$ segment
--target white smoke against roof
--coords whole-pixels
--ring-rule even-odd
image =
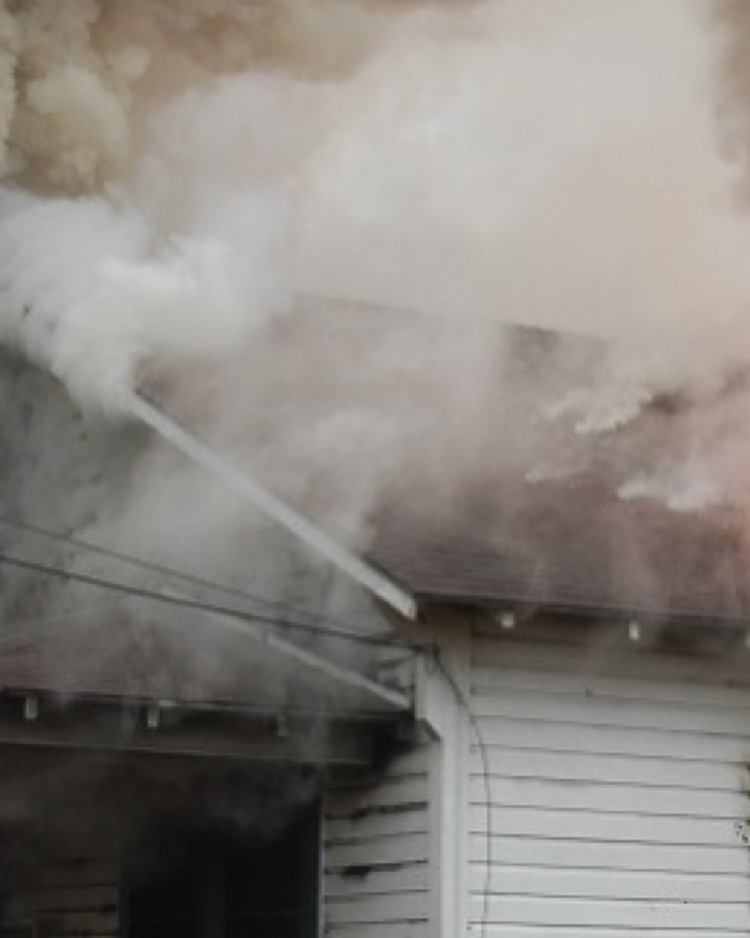
[[[617,493],[618,497],[626,501],[641,498],[652,498],[664,503],[671,509],[677,511],[701,510],[721,502],[723,493],[718,490],[705,465],[696,462],[663,468],[652,473],[636,475],[621,485]]]
[[[716,70],[721,38],[712,25],[710,0],[487,0],[483,3],[412,3],[397,11],[388,3],[285,0],[269,11],[254,3],[98,3],[69,1],[61,5],[31,3],[2,23],[6,60],[20,63],[15,77],[5,68],[5,100],[16,102],[5,131],[8,181],[38,194],[7,194],[0,231],[0,265],[4,272],[3,333],[49,365],[82,401],[115,407],[119,389],[136,380],[141,364],[217,353],[248,342],[286,307],[293,289],[437,312],[459,328],[468,318],[527,322],[615,337],[621,343],[595,385],[576,386],[559,415],[574,414],[579,431],[607,430],[632,421],[654,394],[686,385],[700,393],[720,387],[726,368],[747,354],[750,226],[732,202],[736,170],[721,157],[715,116]],[[412,367],[447,372],[458,397],[487,364],[436,345]]]
[[[304,113],[279,76],[276,105],[259,114],[253,78],[199,91],[168,107],[153,147],[171,155],[167,171],[186,177],[190,198],[211,206],[225,167],[234,165],[238,146],[257,174],[271,173],[276,181],[304,183],[294,225],[298,230],[297,283],[324,292],[465,315],[475,313],[666,341],[678,326],[689,337],[719,311],[730,323],[750,287],[740,262],[748,245],[747,227],[727,203],[732,174],[717,150],[713,103],[715,52],[707,22],[708,4],[699,0],[652,2],[507,0],[480,4],[463,10],[429,8],[401,20],[399,27],[350,77],[305,83],[306,122],[316,146],[301,146],[296,127]],[[55,152],[34,151],[33,160],[50,167],[50,181],[105,179],[128,155],[127,101],[107,71],[103,79],[91,68],[58,65],[26,85],[15,117],[20,139],[29,112]],[[179,25],[187,45],[191,31],[228,5],[217,3],[181,8]],[[91,21],[91,4],[69,4],[70,16]],[[171,130],[180,113],[190,113],[196,129]],[[177,11],[171,4],[156,4],[160,18],[172,23]],[[90,59],[96,46],[78,39],[81,59]],[[252,34],[252,10],[239,4]],[[234,196],[252,180],[236,178]],[[137,158],[141,165],[149,160],[148,148]],[[211,140],[228,143],[223,153]]]
[[[225,352],[283,302],[283,289],[269,233],[278,227],[276,219],[281,208],[275,193],[245,192],[231,210],[253,222],[246,239],[219,237],[207,224],[189,236],[167,238],[157,246],[143,216],[103,198],[49,199],[10,191],[0,198],[0,277],[5,314],[0,322],[1,334],[60,377],[78,400],[89,406],[117,410],[122,393],[134,385],[139,362],[153,358],[203,356]],[[254,242],[255,225],[264,228],[264,240]]]

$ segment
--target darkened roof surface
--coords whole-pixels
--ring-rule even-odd
[[[219,625],[186,612],[181,625],[162,621],[138,621],[106,608],[75,618],[40,626],[6,623],[6,634],[0,637],[0,691],[36,691],[55,695],[143,701],[163,701],[195,709],[208,706],[266,712],[289,711],[318,711],[341,715],[391,713],[393,708],[363,690],[346,686],[277,653],[239,632],[224,632]]]
[[[460,518],[391,513],[379,527],[371,558],[414,592],[422,602],[459,602],[469,604],[521,604],[558,610],[649,614],[660,617],[735,622],[750,618],[750,560],[736,514],[728,511],[678,512],[648,501],[626,502],[590,485],[557,483],[509,487],[493,496],[494,511],[477,510]]]

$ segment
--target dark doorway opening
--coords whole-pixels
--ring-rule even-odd
[[[185,825],[163,827],[129,848],[123,890],[121,933],[124,938],[317,938],[319,931],[320,813],[318,804],[308,807],[282,831],[269,838],[225,827],[187,831]]]

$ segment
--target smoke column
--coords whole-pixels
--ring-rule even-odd
[[[366,550],[374,511],[385,503],[435,520],[447,503],[464,523],[490,526],[505,478],[523,479],[521,499],[572,479],[604,486],[611,496],[697,513],[721,505],[747,529],[749,490],[750,225],[747,210],[750,29],[746,0],[5,0],[0,0],[0,338],[0,503],[3,511],[275,598],[371,628],[368,611],[260,517],[246,517],[233,494],[132,421],[133,410],[175,441],[180,433],[142,402],[152,400],[207,444],[195,454],[228,475],[218,452],[259,486],[231,472],[231,482],[338,562],[410,612],[411,602],[349,552]],[[56,624],[148,619],[140,605],[103,610],[92,598],[3,572],[0,613],[9,623],[45,616]],[[172,653],[189,646],[205,678],[232,668],[232,654],[205,628],[184,641],[186,613],[159,621]],[[207,789],[206,805],[262,804],[264,823],[285,813],[272,804],[289,780],[250,800],[244,778],[240,798]],[[283,702],[289,678],[258,655],[260,688]],[[511,322],[556,332],[519,343],[502,327]],[[33,554],[37,542],[1,529],[5,545]],[[96,562],[58,549],[54,563],[89,569]],[[47,651],[51,670],[64,665],[64,641]],[[343,535],[346,549],[319,536],[317,527]],[[19,365],[19,351],[39,368]]]
[[[122,413],[135,387],[167,387],[171,407],[243,463],[254,446],[262,476],[323,523],[346,506],[360,520],[379,497],[423,471],[429,483],[408,489],[428,501],[469,482],[490,488],[499,473],[520,467],[537,481],[595,462],[605,436],[615,460],[612,492],[680,505],[719,500],[744,501],[745,436],[735,432],[745,397],[726,398],[727,383],[747,357],[750,227],[736,191],[743,167],[728,157],[718,108],[728,50],[723,9],[708,0],[569,0],[486,0],[482,3],[284,0],[272,6],[223,2],[46,2],[7,3],[0,18],[0,119],[5,187],[0,198],[0,335],[56,374],[87,412]],[[563,382],[540,383],[530,412],[491,355],[501,322],[521,322],[606,338],[612,343],[594,367],[564,368]],[[419,310],[420,320],[382,314],[379,327],[340,325],[343,337],[304,346],[316,325],[294,298],[301,292]],[[641,416],[665,394],[689,402],[690,416],[669,453],[638,431]],[[145,469],[128,503],[131,519],[157,494],[158,482]],[[634,430],[635,446],[621,462],[613,438]],[[336,472],[357,483],[348,495]],[[328,490],[321,480],[328,468],[335,477]]]

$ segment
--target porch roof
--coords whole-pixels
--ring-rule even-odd
[[[80,613],[61,624],[53,619],[35,624],[7,623],[0,645],[0,692],[43,694],[61,698],[149,703],[155,702],[171,708],[272,714],[283,713],[316,714],[333,718],[385,718],[408,709],[408,696],[379,683],[369,672],[373,660],[372,651],[347,653],[317,641],[314,649],[282,636],[284,631],[265,634],[254,630],[252,622],[233,621],[229,629],[188,609],[176,619],[174,615],[145,619],[130,615],[114,602],[108,607],[81,608]],[[410,652],[395,646],[387,655],[410,659]]]

